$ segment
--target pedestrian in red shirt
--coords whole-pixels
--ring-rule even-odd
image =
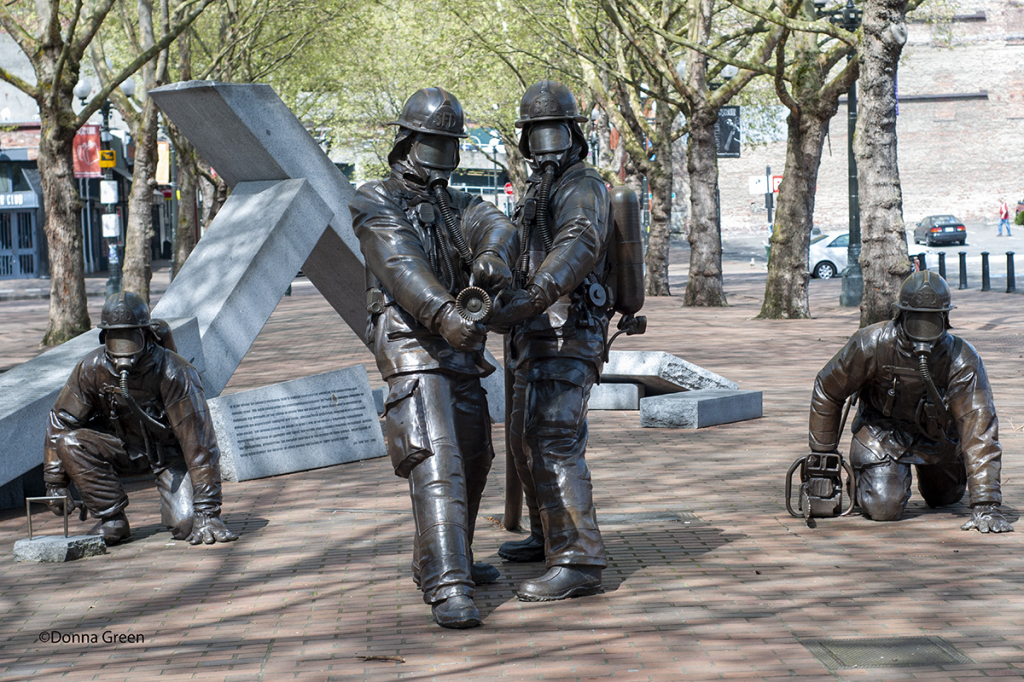
[[[1011,236],[1009,217],[1009,208],[1007,203],[1004,198],[1000,198],[999,214],[998,235],[996,236],[1002,236],[1002,230],[1005,225],[1007,236]]]

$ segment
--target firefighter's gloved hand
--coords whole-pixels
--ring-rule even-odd
[[[540,287],[531,286],[526,289],[513,292],[510,296],[503,296],[500,302],[500,308],[490,319],[489,324],[493,327],[500,329],[507,329],[519,322],[539,314],[547,307],[541,299],[542,295]]]
[[[75,504],[70,492],[67,487],[46,483],[46,496],[51,497],[64,497],[68,499],[67,508],[69,516],[75,511]],[[64,502],[59,501],[50,501],[46,504],[54,514],[61,517],[64,515]]]
[[[1006,519],[1000,510],[1000,505],[992,503],[983,503],[972,506],[972,519],[961,526],[961,530],[977,530],[983,533],[1013,532],[1013,527]]]
[[[512,274],[510,268],[498,255],[492,252],[483,252],[474,259],[472,265],[472,284],[491,293],[500,291],[506,288],[512,280]]]
[[[191,545],[204,544],[213,544],[217,542],[227,542],[237,540],[238,535],[229,530],[219,516],[201,512],[196,512],[194,517],[192,531],[187,540]]]
[[[438,331],[453,348],[463,351],[473,351],[482,347],[486,339],[486,328],[478,322],[470,322],[459,315],[453,302],[446,302],[438,314]]]

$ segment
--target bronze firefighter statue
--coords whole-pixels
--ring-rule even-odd
[[[578,123],[585,121],[570,90],[558,83],[544,80],[531,86],[522,98],[517,126],[522,128],[519,148],[534,171],[513,216],[520,231],[521,256],[516,264],[514,293],[506,298],[491,322],[495,327],[509,329],[505,357],[513,383],[508,439],[529,511],[530,535],[526,540],[505,542],[498,551],[507,561],[546,561],[547,573],[522,583],[516,592],[525,601],[549,601],[597,593],[601,588],[601,571],[606,564],[605,549],[596,519],[590,473],[585,460],[588,399],[603,366],[610,316],[625,303],[630,314],[638,311],[643,299],[642,269],[631,263],[619,263],[633,278],[631,291],[614,289],[614,203],[600,175],[584,163],[589,148]],[[629,215],[637,216],[635,194],[622,194]],[[625,246],[639,254],[639,238]]]
[[[462,109],[456,97],[439,88],[425,88],[412,95],[403,108],[389,161],[391,177],[361,185],[351,203],[353,226],[368,268],[368,339],[389,390],[385,403],[385,427],[389,452],[397,475],[408,478],[416,529],[412,571],[439,626],[464,629],[482,624],[472,599],[475,585],[493,582],[501,575],[489,564],[472,562],[471,542],[481,497],[494,454],[486,398],[479,379],[495,370],[482,356],[487,328],[478,320],[483,317],[457,308],[456,299],[464,290],[482,289],[493,297],[508,285],[518,244],[514,226],[494,205],[446,186],[459,161],[459,139],[464,138]],[[476,313],[486,313],[486,306],[470,305]]]
[[[998,425],[992,394],[981,358],[970,344],[948,332],[951,295],[945,280],[930,271],[919,271],[910,276],[901,287],[895,320],[872,325],[856,332],[841,351],[817,375],[812,398],[809,431],[810,449],[816,453],[835,452],[839,445],[841,413],[845,401],[856,394],[860,403],[852,426],[853,438],[849,458],[856,476],[856,502],[865,514],[875,521],[892,521],[901,517],[911,495],[912,465],[916,468],[919,492],[928,506],[935,508],[956,504],[967,490],[973,516],[962,529],[1004,533],[1013,529],[1000,511],[1001,446],[998,441]]]
[[[176,540],[186,539],[192,544],[222,542],[238,539],[221,521],[221,483],[218,446],[199,375],[191,364],[176,353],[168,326],[160,320],[151,320],[148,306],[139,295],[125,291],[107,298],[101,314],[100,341],[105,345],[91,352],[76,366],[51,411],[44,450],[44,478],[48,495],[70,497],[69,484],[75,484],[86,510],[100,521],[92,533],[100,535],[109,546],[131,539],[130,527],[124,511],[129,501],[119,476],[154,473],[161,499],[161,518]],[[54,513],[62,514],[62,505],[51,504]]]

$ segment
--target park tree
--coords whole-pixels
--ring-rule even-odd
[[[212,7],[180,37],[167,62],[168,81],[208,80],[237,83],[269,83],[288,105],[304,120],[315,118],[315,108],[325,95],[326,82],[322,77],[338,51],[337,30],[354,2],[347,0],[331,0],[311,3],[304,0],[226,0]],[[229,194],[226,184],[170,121],[165,120],[166,131],[175,151],[176,182],[179,198],[173,248],[173,276],[182,268],[194,245],[199,226],[208,227]]]
[[[858,47],[860,95],[854,147],[858,171],[860,212],[862,226],[862,248],[860,262],[863,270],[864,286],[861,304],[861,326],[893,318],[900,286],[911,270],[907,249],[897,154],[896,121],[896,77],[900,55],[907,38],[906,14],[909,0],[865,0],[863,4],[862,38]]]
[[[839,98],[857,78],[858,61],[851,60],[840,66],[843,58],[853,53],[857,42],[856,35],[819,18],[814,5],[808,0],[794,0],[774,11],[740,0],[730,0],[734,4],[756,17],[781,27],[782,32],[776,48],[772,77],[776,94],[788,110],[786,160],[774,223],[764,299],[759,317],[765,319],[789,319],[810,317],[807,263],[818,173],[823,147],[831,120],[838,111]]]
[[[652,98],[672,107],[686,119],[683,131],[687,136],[687,169],[690,185],[690,265],[684,306],[727,306],[722,283],[721,258],[722,254],[718,186],[717,149],[714,130],[720,108],[731,101],[754,78],[766,70],[764,66],[781,35],[781,29],[761,20],[739,21],[712,0],[688,0],[679,3],[657,2],[653,0],[600,0],[601,7],[643,67],[647,84],[664,83],[667,90],[651,93]],[[667,234],[670,224],[665,221],[666,236],[654,235],[654,225],[649,239],[648,276],[667,279]],[[718,87],[713,83],[726,65],[737,66],[738,73]],[[670,144],[658,157],[672,157]],[[670,175],[667,184],[670,200],[672,180]],[[661,270],[661,274],[652,274],[652,266]]]
[[[109,80],[78,114],[73,109],[73,90],[79,79],[84,56],[114,6],[114,0],[99,0],[86,6],[83,2],[63,3],[59,0],[39,0],[30,6],[23,3],[0,3],[0,24],[29,59],[37,82],[29,83],[0,66],[0,77],[33,98],[38,105],[41,129],[38,161],[46,216],[45,227],[50,264],[51,286],[49,321],[43,344],[57,344],[86,331],[91,326],[86,306],[83,257],[83,235],[79,219],[80,203],[74,181],[72,154],[73,139],[77,131],[119,85],[171,43],[180,31],[198,16],[212,0],[192,0],[184,10],[177,26],[163,35]]]

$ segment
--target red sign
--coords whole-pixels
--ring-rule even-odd
[[[79,178],[98,178],[103,176],[100,167],[100,125],[83,125],[76,134],[73,143],[73,161],[74,177]]]
[[[771,179],[772,193],[779,193],[779,188],[783,179],[783,175],[772,175]]]
[[[504,185],[504,190],[506,195],[511,196],[513,196],[514,192],[513,191],[513,187],[511,182],[509,182]]]

